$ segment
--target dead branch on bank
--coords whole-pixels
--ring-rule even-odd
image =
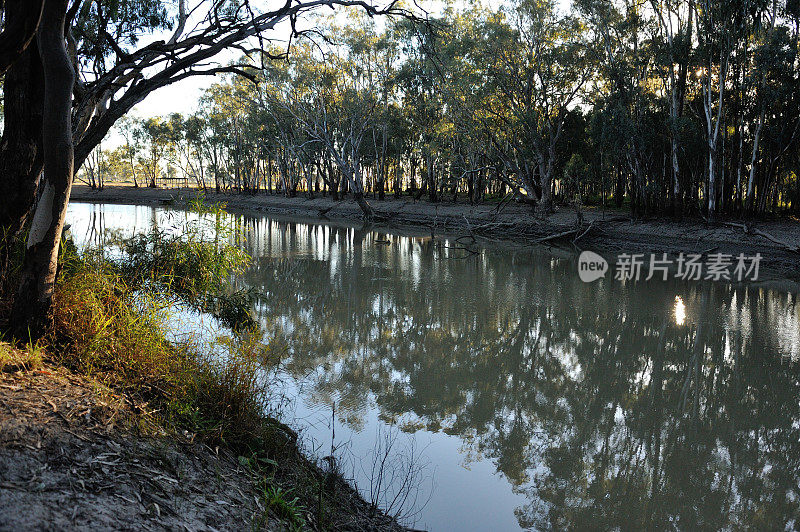
[[[578,240],[582,239],[585,235],[589,233],[589,232],[593,227],[595,222],[593,219],[582,233],[573,239],[573,244],[576,244]]]
[[[723,225],[740,228],[744,231],[745,234],[754,234],[762,237],[785,248],[786,250],[797,253],[800,253],[800,245],[790,243],[777,238],[766,232],[760,230],[745,223],[727,222],[723,222]]]

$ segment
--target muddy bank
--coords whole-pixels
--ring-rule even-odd
[[[677,221],[666,219],[635,220],[625,213],[593,209],[584,211],[582,224],[578,225],[575,210],[562,207],[545,220],[536,219],[527,205],[516,203],[472,205],[448,202],[433,204],[408,198],[400,199],[388,198],[383,201],[369,200],[379,216],[375,229],[409,230],[421,234],[453,235],[507,241],[518,244],[556,246],[572,252],[588,249],[613,258],[619,253],[716,253],[762,255],[761,281],[773,284],[789,281],[791,290],[797,290],[800,277],[800,221],[791,219],[758,221],[744,225],[736,220],[727,220],[711,225],[700,219]],[[317,195],[314,200],[301,195],[292,199],[279,195],[217,194],[209,192],[206,199],[226,203],[232,212],[256,212],[302,219],[352,223],[360,223],[361,212],[355,202],[348,200],[337,201]],[[197,194],[195,189],[155,189],[118,186],[95,191],[85,186],[74,186],[72,201],[155,205],[160,204],[182,204]]]
[[[276,449],[275,464],[269,479],[254,473],[245,460],[219,447],[213,448],[180,435],[159,434],[157,428],[147,426],[146,417],[125,399],[93,380],[48,363],[34,369],[0,364],[0,530],[286,530],[294,528],[280,505],[271,504],[264,491],[280,485],[288,502],[301,491],[300,484],[325,486],[324,518],[320,520],[315,500],[301,500],[292,505],[314,529],[359,530],[403,530],[392,520],[374,512],[343,480],[325,474],[301,456],[291,438],[286,440],[284,449]]]

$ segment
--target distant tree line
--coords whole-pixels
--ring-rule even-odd
[[[516,0],[497,10],[474,6],[462,11],[451,10],[425,28],[403,19],[380,25],[367,16],[353,17],[344,26],[328,20],[319,24],[333,40],[300,39],[286,61],[251,62],[250,80],[235,75],[207,90],[196,113],[188,117],[176,115],[125,124],[127,141],[115,157],[136,182],[154,185],[157,172],[183,173],[203,189],[294,194],[353,195],[369,217],[373,208],[363,199],[405,195],[436,201],[460,199],[472,203],[514,195],[544,215],[557,203],[629,205],[634,215],[695,213],[713,217],[719,214],[800,213],[800,63],[798,59],[800,0],[743,0],[716,2],[709,0],[575,0],[571,13],[560,13],[554,1]]]

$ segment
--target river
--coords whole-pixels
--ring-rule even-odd
[[[534,248],[493,245],[465,248],[453,240],[235,214],[230,221],[242,230],[238,242],[254,257],[251,267],[236,281],[258,291],[255,313],[273,352],[282,360],[275,388],[282,419],[299,431],[307,451],[320,457],[331,454],[368,500],[375,495],[417,528],[439,531],[546,529],[711,529],[734,528],[787,529],[800,526],[800,307],[797,294],[759,285],[677,280],[624,282],[609,277],[587,284],[579,279],[575,260]],[[104,230],[128,234],[168,223],[176,213],[160,207],[73,203],[66,219],[79,246],[101,241]],[[374,473],[385,454],[383,481]],[[402,489],[406,478],[414,489]]]

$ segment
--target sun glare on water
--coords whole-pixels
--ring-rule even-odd
[[[675,321],[678,326],[683,325],[686,319],[686,307],[681,297],[676,295],[675,299],[674,312]]]

